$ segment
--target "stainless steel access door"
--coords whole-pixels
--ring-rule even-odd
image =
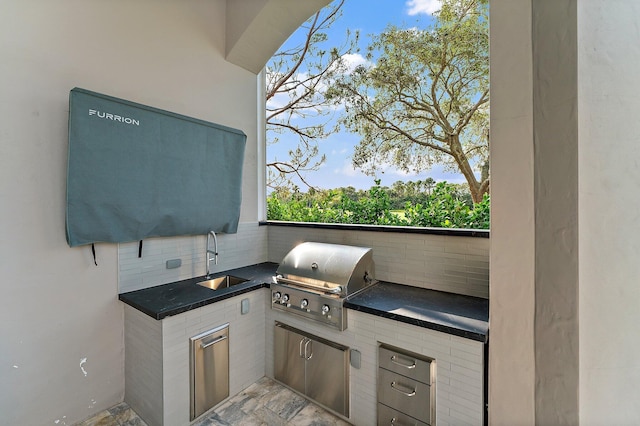
[[[274,329],[274,375],[275,379],[317,402],[349,418],[349,376],[348,347],[302,332],[277,321]]]
[[[274,350],[274,378],[301,393],[305,394],[305,371],[304,346],[308,339],[304,336],[289,329],[286,329],[278,323],[274,330],[275,335]]]
[[[190,338],[190,371],[191,397],[190,420],[193,420],[229,396],[229,323]]]
[[[306,345],[306,393],[310,398],[331,409],[345,416],[349,416],[349,391],[348,348],[334,343],[319,339],[317,340],[309,340],[310,344]]]

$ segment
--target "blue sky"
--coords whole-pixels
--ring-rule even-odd
[[[390,24],[406,27],[426,28],[432,21],[432,13],[439,8],[439,0],[346,0],[342,16],[329,30],[330,45],[339,45],[344,38],[347,28],[360,31],[360,46],[363,53],[370,40],[370,34],[380,33]],[[319,143],[320,153],[326,155],[326,161],[318,171],[308,173],[305,178],[311,185],[325,189],[350,186],[360,189],[369,189],[373,184],[375,178],[381,179],[383,185],[390,186],[394,181],[423,180],[429,176],[438,181],[444,180],[454,183],[466,182],[460,173],[445,172],[442,167],[436,166],[429,170],[419,174],[407,174],[389,166],[374,177],[366,175],[351,165],[351,157],[354,146],[359,142],[359,135],[343,132],[332,135]],[[288,150],[295,147],[296,138],[280,136],[280,142],[267,146],[267,157],[269,161],[275,157],[282,161],[286,159]],[[283,46],[298,44],[302,35],[294,34]],[[356,63],[365,60],[357,54],[349,59]],[[305,185],[299,184],[302,191],[306,190]]]

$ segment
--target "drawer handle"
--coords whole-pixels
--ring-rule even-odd
[[[391,362],[397,365],[404,367],[408,369],[412,369],[416,367],[416,363],[414,359],[413,362],[413,364],[406,364],[398,361],[401,359],[395,355],[394,354],[391,358]]]
[[[300,340],[299,345],[299,354],[301,358],[308,359],[306,360],[311,359],[312,353],[312,351],[310,355],[307,355],[308,349],[308,347],[311,342],[311,340],[305,337]],[[311,348],[312,350],[312,345]]]
[[[411,397],[416,395],[416,389],[414,389],[410,391],[405,391],[396,386],[398,385],[394,380],[390,385],[392,389],[408,397]]]
[[[313,355],[313,351],[312,340],[307,338],[304,347],[304,357],[306,360],[310,360],[311,359]],[[309,344],[311,344],[311,350],[309,351],[309,355],[307,355],[308,349]]]
[[[228,337],[225,335],[223,335],[207,343],[201,342],[201,346],[200,344],[201,349],[205,349],[209,347],[227,339]]]
[[[391,419],[390,426],[403,426],[403,424],[397,421],[397,420],[395,417]]]

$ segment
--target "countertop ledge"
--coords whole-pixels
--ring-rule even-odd
[[[469,339],[484,342],[488,342],[488,324],[489,302],[485,299],[381,281],[344,301],[346,308]],[[267,262],[215,273],[210,276],[234,275],[249,281],[223,290],[212,290],[196,284],[205,278],[202,276],[125,293],[118,295],[121,301],[158,320],[265,287],[269,287],[278,268],[278,263]]]
[[[446,333],[469,339],[486,343],[488,339],[489,300],[485,299],[382,281],[347,299],[344,306],[347,308]]]
[[[210,274],[212,278],[226,275],[230,275],[249,280],[245,282],[226,289],[213,290],[196,284],[204,280],[204,276],[197,277],[125,293],[119,294],[119,300],[133,307],[158,320],[217,302],[268,286],[275,274],[278,264],[269,262],[257,264]]]

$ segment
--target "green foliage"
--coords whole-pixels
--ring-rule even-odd
[[[342,210],[349,213],[342,216],[349,219],[346,223],[361,224],[392,225],[398,225],[402,224],[399,218],[390,211],[391,205],[389,194],[380,187],[380,180],[375,180],[375,186],[371,187],[366,196],[353,200],[343,196],[342,203]]]
[[[391,188],[381,187],[378,179],[368,191],[357,191],[352,187],[324,190],[310,190],[306,193],[281,189],[272,193],[267,200],[267,219],[272,220],[302,222],[341,223],[402,226],[459,228],[466,229],[489,229],[490,197],[486,193],[481,202],[475,204],[471,203],[469,193],[463,186],[444,182],[434,183],[433,179],[427,179],[427,185],[421,185],[416,182],[396,182]],[[399,209],[395,207],[401,200],[405,204]],[[407,199],[409,192],[414,196],[413,200]],[[410,188],[401,192],[399,188]]]
[[[488,194],[486,194],[481,202],[474,205],[470,206],[464,201],[464,197],[457,193],[453,185],[443,182],[441,182],[436,185],[432,194],[428,196],[425,204],[417,204],[413,205],[408,202],[405,207],[405,216],[412,226],[456,228],[489,229],[489,211],[490,203]]]

